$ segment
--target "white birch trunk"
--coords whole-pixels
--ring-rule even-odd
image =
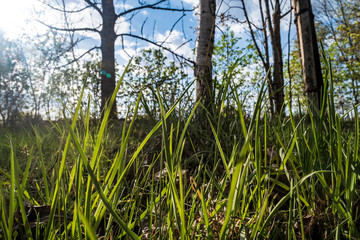
[[[199,9],[200,14],[198,36],[196,44],[196,50],[194,74],[196,79],[195,86],[196,101],[199,101],[201,99],[205,107],[210,107],[213,99],[212,78],[212,57],[214,41],[215,24],[216,14],[215,16],[216,4],[216,0],[200,0]]]

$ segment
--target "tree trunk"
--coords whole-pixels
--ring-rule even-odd
[[[194,74],[196,79],[195,86],[196,101],[201,100],[205,108],[211,111],[214,95],[212,80],[212,57],[214,41],[215,24],[216,14],[215,16],[216,4],[216,0],[200,0],[199,10],[200,14],[199,27],[199,32],[197,41],[196,46],[196,53],[194,70]],[[204,112],[200,106],[197,111],[197,115],[200,121],[207,120],[204,117]]]
[[[268,40],[267,36],[266,19],[264,16],[264,14],[262,6],[262,0],[259,0],[260,13],[262,26],[262,30],[264,38],[263,44],[265,49],[265,61],[263,61],[263,63],[266,73],[266,78],[268,86],[268,93],[269,97],[270,109],[271,116],[274,116],[274,101],[272,97],[273,94],[272,89],[271,82],[272,84],[272,75],[270,69],[270,64],[269,58],[270,60],[269,47]],[[255,44],[255,36],[252,32],[252,37]],[[251,25],[248,19],[249,28]],[[258,50],[259,54],[262,54],[259,52],[260,50],[259,48]],[[243,0],[243,6],[245,6]]]
[[[357,79],[354,75],[355,75],[354,72],[355,71],[351,71],[353,72],[353,77],[351,79],[351,85],[354,102],[354,106],[355,105],[359,104],[358,95],[358,89],[359,89],[357,85],[358,80]]]
[[[283,71],[282,49],[281,45],[280,24],[281,16],[280,1],[276,0],[275,4],[275,8],[272,17],[273,25],[269,24],[271,40],[273,56],[273,78],[271,84],[272,91],[275,104],[275,112],[280,115],[284,102],[284,91],[283,84],[284,86]],[[268,19],[270,19],[269,5],[267,0]]]
[[[116,20],[116,15],[114,9],[113,0],[102,0],[102,6],[103,10],[102,15],[103,24],[102,29],[100,33],[101,39],[101,52],[102,56],[101,79],[101,115],[103,116],[106,110],[106,107],[112,95],[115,88],[115,56],[114,58],[116,34],[114,29]],[[111,119],[117,119],[116,100],[115,98],[109,117]]]
[[[321,106],[323,83],[321,70],[320,59],[318,48],[314,23],[314,17],[312,12],[310,0],[293,0],[294,9],[295,15],[295,19],[300,48],[302,66],[304,86],[304,90],[307,95],[310,105],[312,111],[314,112],[315,109],[320,110]]]

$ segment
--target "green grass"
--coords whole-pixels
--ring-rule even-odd
[[[108,120],[109,110],[104,115],[104,119],[98,124],[91,124],[90,101],[86,110],[81,109],[81,97],[70,121],[65,120],[49,126],[38,126],[24,130],[2,130],[0,141],[1,146],[0,219],[0,239],[117,239],[121,238],[144,239],[305,239],[354,239],[360,238],[359,201],[359,120],[356,106],[354,110],[355,118],[349,121],[336,113],[333,101],[330,70],[327,75],[323,109],[318,115],[288,112],[286,117],[273,118],[268,115],[265,85],[261,90],[250,119],[244,117],[241,102],[230,84],[225,84],[217,103],[217,109],[225,109],[225,99],[233,99],[236,111],[228,114],[218,111],[208,116],[209,132],[196,134],[199,130],[193,118],[199,103],[195,105],[189,116],[181,118],[174,117],[178,102],[167,110],[159,93],[157,94],[161,117],[155,125],[150,118],[136,116],[141,97],[140,94],[131,117],[120,123]],[[207,146],[198,146],[206,141]],[[109,104],[114,101],[115,94]]]

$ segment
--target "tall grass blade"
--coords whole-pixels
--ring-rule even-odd
[[[92,169],[85,154],[75,133],[68,122],[67,120],[67,122],[68,128],[70,132],[72,138],[80,154],[82,162],[84,165],[91,178],[96,190],[100,197],[103,202],[103,203],[108,210],[116,220],[122,229],[133,239],[139,239],[139,238],[135,233],[130,230],[115,211],[112,206],[103,192],[95,174]]]
[[[61,181],[62,176],[65,169],[66,158],[70,143],[71,137],[70,139],[70,134],[69,134],[66,141],[63,152],[59,170],[58,177],[54,191],[51,204],[51,210],[49,216],[48,224],[45,230],[44,239],[48,239],[49,234],[52,227],[53,222],[56,209],[56,204],[57,204],[60,187]],[[71,126],[71,130],[75,128],[77,119],[79,114],[78,115],[81,105],[81,100],[84,92],[83,88],[75,111],[75,116],[74,114]]]

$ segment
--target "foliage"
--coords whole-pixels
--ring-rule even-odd
[[[25,35],[19,40],[15,41],[8,40],[1,36],[0,75],[1,92],[0,94],[1,102],[0,113],[2,117],[4,127],[10,122],[18,125],[20,120],[27,118],[41,119],[41,115],[45,114],[50,119],[54,116],[61,100],[65,105],[74,100],[72,96],[77,95],[74,91],[77,82],[73,80],[78,76],[77,70],[73,68],[63,67],[59,65],[66,65],[70,60],[67,55],[69,47],[63,37],[53,32],[49,32],[45,34],[30,38]]]
[[[6,126],[11,122],[14,122],[19,115],[21,111],[25,108],[26,101],[24,97],[27,89],[29,88],[28,82],[26,80],[26,74],[24,70],[23,60],[24,58],[23,52],[18,42],[6,40],[1,34],[0,36],[0,114],[2,118],[3,125]]]
[[[254,67],[259,63],[254,52],[254,50],[249,41],[245,41],[239,37],[236,37],[234,32],[227,26],[220,38],[214,45],[213,64],[215,94],[216,107],[221,105],[221,101],[225,99],[224,106],[222,106],[223,112],[229,111],[231,112],[234,108],[236,104],[232,93],[237,92],[241,100],[243,109],[248,112],[252,111],[251,107],[256,98],[253,96],[257,96],[261,83],[257,80],[262,77],[263,69]],[[226,86],[231,86],[231,89],[226,89],[225,91]],[[227,96],[223,96],[226,91]],[[243,47],[244,43],[248,46]]]
[[[126,80],[124,82],[124,87],[120,93],[122,97],[122,101],[127,105],[135,100],[138,93],[142,92],[142,96],[141,100],[142,106],[140,110],[144,113],[148,114],[152,119],[160,119],[160,107],[158,103],[158,98],[157,91],[160,94],[165,108],[168,109],[176,102],[176,100],[187,87],[190,82],[185,63],[169,59],[164,53],[164,52],[158,49],[145,49],[141,51],[139,55],[134,57],[134,61],[129,67]],[[183,99],[178,107],[181,112],[178,112],[181,116],[184,110],[189,110],[188,106],[191,101],[191,94],[187,92],[187,97]]]
[[[297,46],[293,46],[291,50],[289,58],[285,65],[290,67],[288,67],[285,72],[285,75],[287,75],[289,80],[289,84],[286,85],[285,89],[288,97],[289,97],[288,101],[290,102],[291,106],[293,112],[306,111],[306,102],[307,100],[303,90],[303,78],[301,66],[301,61],[300,52]],[[294,44],[298,44],[297,42]],[[291,80],[291,85],[290,82]]]
[[[29,87],[28,95],[31,99],[31,112],[33,116],[38,118],[45,113],[48,118],[51,119],[51,115],[55,114],[54,110],[61,100],[65,105],[69,102],[68,98],[76,93],[70,90],[76,86],[75,80],[77,76],[69,67],[60,67],[71,61],[67,55],[70,48],[64,37],[56,32],[49,31],[50,32],[34,37],[32,37],[31,42],[29,36],[24,36],[22,43],[24,50],[24,59],[23,63],[26,72],[26,76]]]
[[[326,50],[331,57],[335,84],[335,95],[339,108],[346,109],[352,106],[352,103],[358,104],[360,100],[359,92],[360,86],[360,74],[359,70],[360,64],[360,28],[359,19],[360,5],[358,1],[354,0],[337,0],[325,1],[323,0],[316,2],[315,9],[318,23],[317,26],[319,42],[320,40],[322,42]]]
[[[90,54],[90,60],[84,61],[81,67],[78,71],[81,72],[77,75],[82,78],[80,79],[82,80],[78,90],[80,90],[82,86],[86,89],[89,95],[92,96],[92,99],[95,104],[94,108],[92,111],[94,118],[98,118],[100,116],[101,94],[101,84],[100,86],[101,78],[101,71],[98,69],[101,69],[101,62],[100,57],[98,53],[94,53],[96,54]]]

